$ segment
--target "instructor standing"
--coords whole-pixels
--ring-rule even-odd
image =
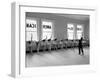
[[[81,53],[81,51],[83,56],[84,54],[82,42],[83,38],[81,36],[81,39],[79,41],[79,46],[78,44],[79,52],[79,56]]]

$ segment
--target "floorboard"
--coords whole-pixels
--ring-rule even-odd
[[[31,54],[27,54],[26,57],[25,62],[26,62],[25,66],[28,67],[33,67],[48,66],[55,66],[60,65],[58,66],[65,65],[76,65],[89,64],[89,54],[90,56],[89,52],[89,48],[87,47],[88,48],[84,48],[84,55],[83,56],[78,54],[78,48],[70,49],[64,49],[48,52],[49,51],[44,52],[36,53],[29,55]]]

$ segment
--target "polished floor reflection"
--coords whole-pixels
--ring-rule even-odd
[[[64,50],[66,49],[59,50],[48,52],[49,51],[45,52],[41,52],[32,54],[27,54],[26,57],[25,61],[26,59],[26,65],[25,63],[26,67],[34,67],[49,66],[56,66],[60,65],[58,66],[67,65],[76,65],[89,64],[89,48],[87,47],[85,48],[84,49],[84,55],[79,55],[78,53],[78,49],[76,48],[72,49],[74,48],[70,49],[68,49]]]

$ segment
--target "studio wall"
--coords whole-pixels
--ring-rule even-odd
[[[67,24],[70,23],[74,24],[75,27],[77,27],[77,24],[81,24],[85,26],[83,26],[84,28],[84,34],[83,32],[84,38],[88,38],[89,40],[89,19],[87,20],[83,20],[79,19],[81,20],[77,19],[73,19],[73,17],[71,18],[69,18],[65,16],[61,16],[60,14],[56,14],[44,13],[33,13],[27,12],[26,15],[26,17],[34,18],[38,18],[39,22],[39,27],[38,25],[39,29],[39,37],[41,40],[41,29],[40,31],[41,27],[41,20],[44,19],[51,20],[53,22],[54,28],[54,38],[61,39],[66,39],[67,37]]]

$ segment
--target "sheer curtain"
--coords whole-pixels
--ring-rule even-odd
[[[68,38],[69,40],[73,40],[74,38],[74,25],[72,24],[67,24],[67,32]]]
[[[52,34],[52,29],[53,25],[52,27],[52,22],[44,21],[42,21],[42,39],[52,39],[53,33]]]
[[[81,25],[77,25],[77,39],[80,39],[83,35],[83,26]]]
[[[26,41],[32,41],[30,40],[35,41],[37,41],[38,40],[37,35],[37,21],[33,19],[26,19]]]

